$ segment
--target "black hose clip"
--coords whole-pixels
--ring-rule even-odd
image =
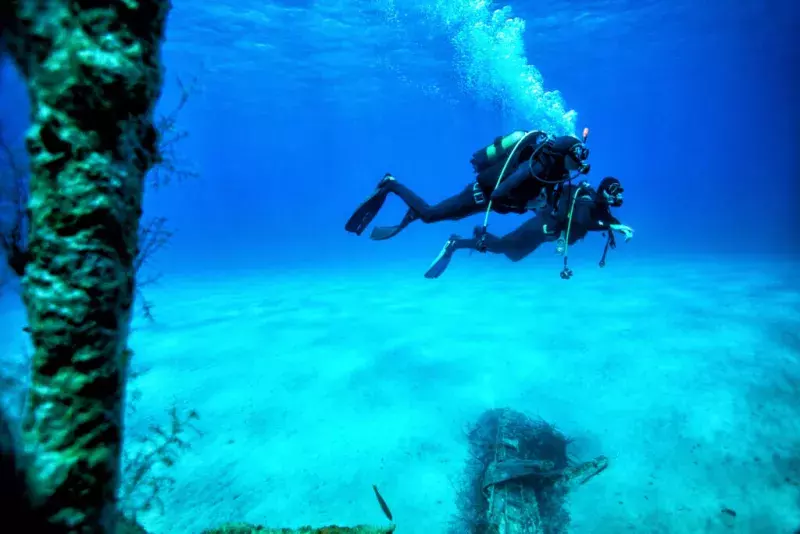
[[[566,280],[570,280],[574,273],[568,266],[568,260],[566,256],[564,259],[564,263],[563,268],[560,274],[561,279]]]
[[[487,226],[479,225],[474,228],[473,232],[473,236],[476,241],[476,250],[484,254],[487,250],[486,240],[487,230]]]
[[[598,265],[601,268],[605,267],[606,263],[606,259],[609,248],[614,249],[616,248],[616,242],[615,237],[612,230],[609,230],[607,236],[607,240],[604,248],[603,253]]]

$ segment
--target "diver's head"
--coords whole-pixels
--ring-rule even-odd
[[[617,178],[609,176],[603,179],[598,186],[598,201],[602,202],[612,207],[618,207],[622,205],[624,200],[623,194],[624,190],[621,183]]]
[[[570,136],[561,136],[554,139],[552,145],[552,152],[563,157],[565,167],[569,172],[578,171],[584,174],[588,172],[589,166],[586,162],[589,156],[589,149],[577,138]]]

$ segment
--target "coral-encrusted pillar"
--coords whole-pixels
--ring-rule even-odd
[[[123,424],[123,404],[127,367],[127,342],[134,291],[134,262],[145,175],[157,159],[157,135],[153,123],[153,110],[162,86],[161,48],[169,2],[156,0],[1,0],[0,18],[5,46],[27,80],[32,108],[27,144],[31,156],[29,262],[24,277],[24,298],[34,346],[32,386],[24,422],[23,448],[32,455],[32,487],[43,504],[42,512],[65,532],[106,533],[116,530],[116,502]]]

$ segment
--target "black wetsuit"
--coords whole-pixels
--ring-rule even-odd
[[[526,257],[544,243],[557,240],[562,232],[567,230],[569,208],[578,186],[566,185],[560,193],[557,210],[551,212],[543,210],[511,232],[501,237],[486,233],[481,240],[478,236],[468,239],[455,239],[454,249],[469,249],[506,255],[510,260],[516,262]],[[598,198],[598,194],[593,188],[584,186],[580,191],[574,207],[572,222],[569,231],[569,244],[571,245],[583,239],[591,231],[610,231],[610,224],[621,224],[610,212],[608,204]]]
[[[502,165],[498,164],[478,174],[475,181],[467,185],[461,192],[432,206],[406,186],[396,180],[388,181],[383,187],[386,191],[396,194],[410,207],[406,219],[419,220],[425,223],[433,223],[446,220],[455,221],[485,211],[489,200],[492,200],[492,211],[503,214],[510,213],[525,213],[528,202],[538,198],[544,190],[546,200],[551,200],[555,184],[568,179],[569,174],[564,165],[564,157],[540,151],[531,162],[536,146],[530,145],[521,149],[516,161],[507,171],[499,186],[495,189]]]

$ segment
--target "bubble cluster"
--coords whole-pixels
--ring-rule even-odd
[[[456,55],[455,62],[464,88],[478,99],[498,105],[511,116],[524,121],[532,127],[549,131],[553,133],[575,135],[577,113],[567,108],[559,91],[545,91],[542,75],[536,67],[529,63],[524,44],[525,21],[513,15],[510,6],[494,10],[488,0],[434,0],[419,5],[430,22],[447,33],[455,49]]]

